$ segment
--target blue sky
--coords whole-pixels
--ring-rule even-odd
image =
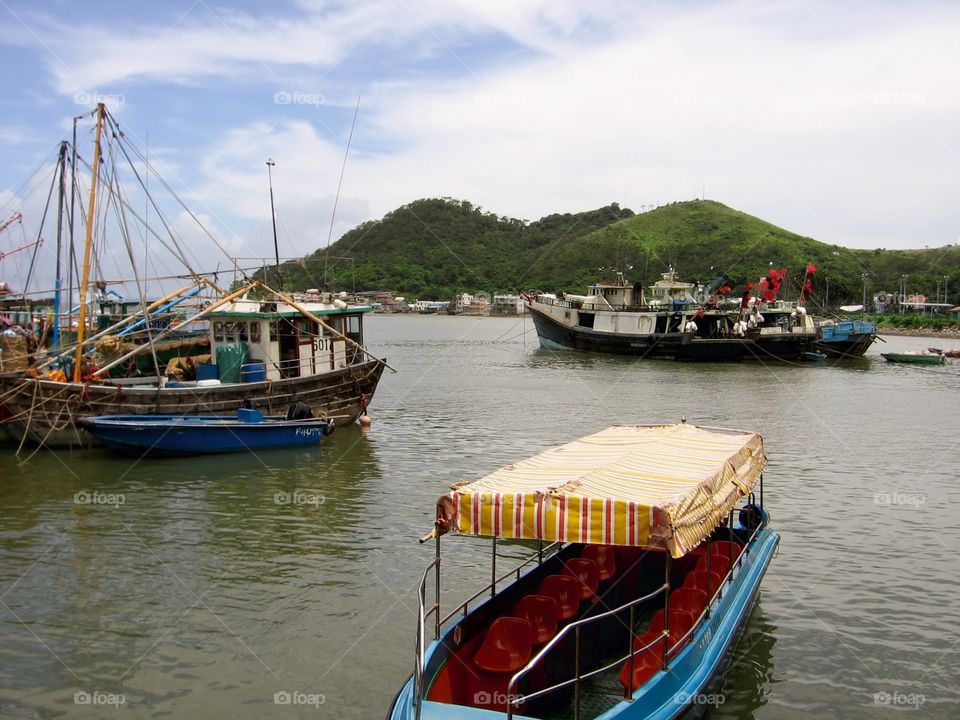
[[[422,196],[462,197],[502,215],[531,219],[550,212],[585,210],[614,201],[638,209],[701,194],[820,240],[848,247],[930,247],[960,242],[960,128],[955,70],[960,66],[960,8],[947,4],[776,2],[685,3],[552,0],[371,0],[360,2],[215,3],[35,2],[0,0],[0,61],[2,65],[0,211],[22,208],[29,224],[38,211],[23,187],[79,114],[103,96],[126,132],[170,170],[168,178],[235,255],[272,253],[264,160],[273,157],[283,255],[302,255],[324,246],[354,106],[360,96],[360,110],[333,236]]]

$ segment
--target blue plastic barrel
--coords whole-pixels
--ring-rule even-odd
[[[241,366],[241,382],[261,382],[266,380],[266,364],[262,362],[248,363]]]
[[[218,369],[216,364],[208,363],[202,363],[196,365],[196,380],[214,380],[218,379]]]

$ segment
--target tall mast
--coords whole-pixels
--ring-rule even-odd
[[[96,192],[101,152],[101,137],[105,111],[104,103],[98,103],[97,110],[97,120],[90,192],[84,251],[84,256],[79,298],[80,299],[77,340],[73,376],[73,382],[77,383],[81,382],[81,363],[86,320],[87,297],[89,282],[90,260],[92,247]]]
[[[276,224],[274,202],[274,198],[272,186],[272,168],[276,163],[270,158],[265,162],[268,168],[268,178],[271,206],[271,212],[273,232],[273,238],[275,250],[275,258],[277,277],[277,287],[282,290],[282,282],[279,259],[278,245]]]
[[[66,181],[65,176],[66,168],[67,142],[63,141],[60,146],[59,157],[59,188],[56,256],[54,300],[53,314],[52,345],[54,358],[59,354],[60,346],[60,319],[61,263],[65,190]]]

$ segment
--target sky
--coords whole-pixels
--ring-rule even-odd
[[[268,3],[173,0],[163,3],[0,0],[0,154],[0,215],[23,211],[25,231],[11,228],[0,235],[0,253],[36,231],[57,142],[70,136],[72,119],[104,101],[130,140],[149,153],[170,183],[232,255],[252,258],[273,256],[266,160],[271,157],[281,257],[297,257],[317,250],[353,227],[421,197],[455,197],[500,215],[531,220],[553,212],[577,212],[616,202],[637,211],[702,195],[820,241],[855,248],[918,248],[960,243],[960,5],[952,3],[773,1],[741,2],[654,2],[607,0],[299,0]],[[3,272],[20,271],[29,251],[5,258]],[[81,154],[92,155],[89,127],[78,139]],[[197,249],[199,263],[220,262]]]

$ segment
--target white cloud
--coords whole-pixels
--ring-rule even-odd
[[[348,163],[335,238],[352,223],[376,216],[421,196],[463,197],[501,214],[530,218],[554,211],[580,210],[614,201],[633,207],[694,197],[705,183],[707,196],[827,242],[867,247],[947,243],[957,236],[958,101],[953,69],[960,63],[957,10],[939,5],[877,8],[870,14],[822,3],[733,3],[694,5],[517,1],[376,0],[364,3],[300,2],[300,17],[258,17],[199,6],[172,27],[92,28],[92,33],[55,28],[65,65],[50,62],[60,92],[113,86],[132,79],[204,84],[215,76],[285,88],[293,77],[307,83],[339,63],[361,65],[380,50],[431,56],[444,72],[389,70],[362,81],[361,120]],[[197,164],[201,178],[189,195],[231,238],[231,248],[254,255],[272,254],[264,159],[275,158],[275,187],[290,253],[324,245],[346,139],[322,124],[326,114],[274,104],[270,117],[241,118],[218,130]],[[506,57],[483,55],[482,44],[497,36],[528,52]]]

